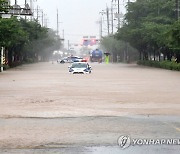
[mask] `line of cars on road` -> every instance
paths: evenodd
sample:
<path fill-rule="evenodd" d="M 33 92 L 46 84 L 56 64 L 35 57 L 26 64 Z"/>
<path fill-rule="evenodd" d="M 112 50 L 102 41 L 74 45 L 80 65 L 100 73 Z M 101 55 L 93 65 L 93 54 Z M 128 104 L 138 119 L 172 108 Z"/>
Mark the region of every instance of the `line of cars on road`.
<path fill-rule="evenodd" d="M 60 58 L 57 62 L 61 64 L 67 63 L 80 62 L 84 59 L 82 57 L 74 56 L 68 56 L 70 57 L 65 57 L 61 59 Z"/>
<path fill-rule="evenodd" d="M 58 63 L 62 64 L 67 63 L 71 63 L 71 64 L 68 68 L 69 73 L 74 74 L 90 74 L 92 71 L 92 69 L 90 65 L 88 64 L 87 59 L 84 59 L 80 57 L 74 56 L 70 56 L 72 57 L 66 57 L 62 59 L 57 61 Z"/>

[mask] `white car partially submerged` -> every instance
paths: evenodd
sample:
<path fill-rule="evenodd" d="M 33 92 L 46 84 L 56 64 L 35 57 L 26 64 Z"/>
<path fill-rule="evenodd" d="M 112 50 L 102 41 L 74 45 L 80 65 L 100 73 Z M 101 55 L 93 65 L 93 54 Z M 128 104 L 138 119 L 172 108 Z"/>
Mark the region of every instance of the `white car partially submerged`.
<path fill-rule="evenodd" d="M 75 63 L 71 63 L 73 64 L 67 68 L 69 68 L 69 73 L 76 74 L 90 74 L 92 70 L 91 66 L 89 66 L 89 64 L 85 62 L 73 62 Z"/>

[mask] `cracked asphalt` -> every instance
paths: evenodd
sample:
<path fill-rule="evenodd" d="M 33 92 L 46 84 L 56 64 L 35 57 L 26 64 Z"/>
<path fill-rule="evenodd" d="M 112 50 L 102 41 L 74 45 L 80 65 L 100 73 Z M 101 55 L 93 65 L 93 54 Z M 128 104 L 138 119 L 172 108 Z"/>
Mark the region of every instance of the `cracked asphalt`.
<path fill-rule="evenodd" d="M 0 153 L 26 154 L 31 153 L 37 153 L 87 154 L 120 154 L 118 153 L 127 154 L 132 153 L 139 154 L 143 153 L 156 154 L 178 154 L 180 150 L 180 145 L 157 145 L 131 146 L 123 151 L 118 145 L 117 139 L 122 135 L 128 135 L 132 138 L 167 139 L 176 138 L 180 139 L 180 72 L 144 67 L 131 64 L 91 64 L 94 73 L 87 75 L 75 75 L 69 74 L 67 70 L 68 64 L 36 63 L 22 66 L 0 73 Z"/>

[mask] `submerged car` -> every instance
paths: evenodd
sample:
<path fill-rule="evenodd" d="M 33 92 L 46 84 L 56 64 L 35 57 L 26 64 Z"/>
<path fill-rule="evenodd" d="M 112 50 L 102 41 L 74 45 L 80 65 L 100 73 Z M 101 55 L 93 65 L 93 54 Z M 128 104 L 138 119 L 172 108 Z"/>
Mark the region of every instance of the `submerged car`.
<path fill-rule="evenodd" d="M 89 64 L 85 62 L 73 62 L 75 63 L 71 63 L 73 64 L 67 68 L 69 68 L 69 73 L 76 74 L 90 74 L 92 71 L 91 65 L 90 67 Z"/>
<path fill-rule="evenodd" d="M 67 63 L 80 62 L 81 62 L 83 58 L 75 56 L 70 56 L 72 57 L 66 57 L 62 59 L 57 61 L 57 62 L 62 64 Z"/>

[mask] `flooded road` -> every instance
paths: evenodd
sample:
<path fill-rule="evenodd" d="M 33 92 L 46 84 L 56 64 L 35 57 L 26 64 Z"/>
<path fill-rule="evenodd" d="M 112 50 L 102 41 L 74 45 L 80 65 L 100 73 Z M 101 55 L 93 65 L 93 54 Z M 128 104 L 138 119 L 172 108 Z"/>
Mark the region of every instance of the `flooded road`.
<path fill-rule="evenodd" d="M 119 153 L 144 153 L 145 150 L 150 153 L 178 153 L 180 146 L 175 145 L 161 146 L 135 146 L 122 150 L 118 145 L 117 140 L 122 135 L 129 135 L 135 138 L 180 138 L 180 74 L 179 72 L 141 67 L 136 65 L 116 64 L 104 65 L 106 64 L 91 64 L 93 69 L 93 73 L 88 75 L 76 75 L 68 74 L 67 68 L 69 64 L 63 64 L 39 63 L 37 64 L 25 65 L 0 73 L 0 149 L 0 153 L 81 153 L 110 153 L 114 154 Z"/>

